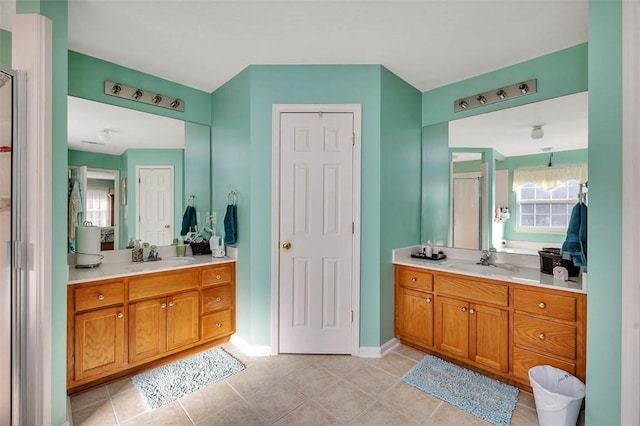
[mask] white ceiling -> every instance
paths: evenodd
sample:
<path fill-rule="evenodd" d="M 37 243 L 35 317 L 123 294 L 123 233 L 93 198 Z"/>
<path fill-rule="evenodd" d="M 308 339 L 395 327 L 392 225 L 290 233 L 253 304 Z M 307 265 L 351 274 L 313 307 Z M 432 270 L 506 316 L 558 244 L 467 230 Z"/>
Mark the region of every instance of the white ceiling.
<path fill-rule="evenodd" d="M 179 120 L 73 97 L 68 97 L 68 147 L 77 150 L 117 155 L 121 154 L 127 149 L 184 149 L 185 137 L 184 122 Z M 98 132 L 105 128 L 110 130 L 110 139 L 103 144 L 98 138 Z"/>
<path fill-rule="evenodd" d="M 588 148 L 588 92 L 580 93 L 470 117 L 449 122 L 449 146 L 457 148 L 483 148 L 492 147 L 505 157 L 525 155 L 554 151 L 553 152 Z M 543 138 L 537 140 L 531 139 L 531 132 L 534 125 L 541 125 L 544 132 Z"/>
<path fill-rule="evenodd" d="M 338 0 L 260 1 L 132 0 L 123 1 L 101 0 L 69 0 L 69 49 L 93 56 L 209 92 L 219 87 L 250 64 L 382 64 L 418 89 L 424 91 L 497 69 L 587 41 L 587 0 L 388 0 L 380 1 Z M 10 17 L 15 9 L 15 0 L 0 0 L 0 27 L 10 30 Z"/>

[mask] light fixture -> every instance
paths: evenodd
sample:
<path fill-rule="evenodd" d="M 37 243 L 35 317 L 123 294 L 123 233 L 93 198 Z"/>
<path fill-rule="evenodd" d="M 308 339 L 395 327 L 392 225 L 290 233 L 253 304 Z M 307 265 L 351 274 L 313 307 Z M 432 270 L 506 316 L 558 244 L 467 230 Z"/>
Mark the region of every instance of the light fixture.
<path fill-rule="evenodd" d="M 97 134 L 97 138 L 102 142 L 106 142 L 110 140 L 110 129 L 105 128 L 105 129 L 100 130 Z"/>
<path fill-rule="evenodd" d="M 541 125 L 534 125 L 531 132 L 531 138 L 535 140 L 541 139 L 544 135 L 544 130 L 543 130 Z"/>
<path fill-rule="evenodd" d="M 127 85 L 117 82 L 106 80 L 104 82 L 104 94 L 132 101 L 134 101 L 165 108 L 180 112 L 184 112 L 185 108 L 185 101 L 180 99 L 162 94 L 155 91 L 138 87 L 127 86 Z"/>
<path fill-rule="evenodd" d="M 468 110 L 474 108 L 490 105 L 498 102 L 507 101 L 520 97 L 537 93 L 537 79 L 529 79 L 531 80 L 522 81 L 505 86 L 461 98 L 454 100 L 454 112 L 458 112 Z"/>

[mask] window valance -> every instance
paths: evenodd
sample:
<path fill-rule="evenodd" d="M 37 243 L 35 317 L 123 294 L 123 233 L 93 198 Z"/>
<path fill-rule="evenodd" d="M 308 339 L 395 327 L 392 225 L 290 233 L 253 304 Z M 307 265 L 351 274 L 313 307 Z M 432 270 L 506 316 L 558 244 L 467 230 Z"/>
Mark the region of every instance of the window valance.
<path fill-rule="evenodd" d="M 588 181 L 588 173 L 587 164 L 575 164 L 571 165 L 565 165 L 548 167 L 526 168 L 514 169 L 513 176 L 513 182 L 512 189 L 515 190 L 524 183 L 529 182 L 542 187 L 546 190 L 550 190 L 571 179 L 577 180 L 582 183 Z"/>

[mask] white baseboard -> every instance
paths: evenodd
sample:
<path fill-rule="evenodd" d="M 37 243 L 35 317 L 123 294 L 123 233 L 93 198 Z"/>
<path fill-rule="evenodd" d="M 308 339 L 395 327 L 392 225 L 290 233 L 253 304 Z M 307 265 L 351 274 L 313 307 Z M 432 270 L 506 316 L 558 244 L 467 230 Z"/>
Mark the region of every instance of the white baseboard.
<path fill-rule="evenodd" d="M 395 338 L 392 338 L 381 346 L 379 347 L 360 347 L 359 356 L 365 358 L 381 358 L 383 357 L 398 347 L 400 344 L 399 340 Z"/>
<path fill-rule="evenodd" d="M 266 345 L 262 346 L 260 345 L 252 345 L 248 343 L 243 339 L 236 334 L 233 334 L 230 339 L 230 343 L 237 347 L 241 351 L 248 356 L 271 356 L 271 347 Z"/>

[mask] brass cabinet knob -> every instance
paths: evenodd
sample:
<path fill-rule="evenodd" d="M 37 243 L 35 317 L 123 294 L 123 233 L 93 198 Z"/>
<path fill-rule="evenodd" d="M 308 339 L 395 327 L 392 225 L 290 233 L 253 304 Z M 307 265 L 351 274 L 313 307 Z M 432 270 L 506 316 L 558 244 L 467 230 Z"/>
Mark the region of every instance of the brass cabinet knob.
<path fill-rule="evenodd" d="M 117 314 L 117 318 L 120 319 L 122 319 L 124 316 L 122 312 L 118 312 Z"/>
<path fill-rule="evenodd" d="M 541 341 L 543 341 L 547 338 L 546 337 L 544 333 L 540 333 L 538 337 Z"/>
<path fill-rule="evenodd" d="M 166 303 L 163 303 L 160 305 L 162 309 L 165 309 L 166 307 Z"/>
<path fill-rule="evenodd" d="M 282 247 L 283 249 L 288 250 L 291 248 L 291 243 L 289 241 L 285 241 L 284 243 L 283 241 Z"/>
<path fill-rule="evenodd" d="M 222 298 L 220 297 L 218 297 L 214 300 L 217 302 L 221 302 L 222 300 Z"/>
<path fill-rule="evenodd" d="M 475 311 L 472 307 L 469 311 L 470 314 L 474 314 L 475 312 Z"/>
<path fill-rule="evenodd" d="M 540 309 L 544 309 L 546 308 L 546 304 L 544 302 L 540 302 L 538 306 L 539 306 Z"/>
<path fill-rule="evenodd" d="M 216 280 L 220 280 L 222 278 L 221 274 L 217 274 L 215 277 Z"/>
<path fill-rule="evenodd" d="M 426 298 L 426 302 L 429 303 L 431 303 L 431 298 Z"/>
<path fill-rule="evenodd" d="M 174 301 L 170 301 L 169 303 L 169 307 L 173 307 L 175 304 L 175 302 Z"/>
<path fill-rule="evenodd" d="M 106 298 L 105 297 L 103 294 L 99 294 L 98 296 L 98 300 L 101 301 L 102 301 Z"/>
<path fill-rule="evenodd" d="M 418 280 L 416 279 L 418 278 L 414 277 L 412 279 L 411 277 L 411 282 L 414 283 Z"/>
<path fill-rule="evenodd" d="M 219 328 L 223 327 L 222 326 L 222 323 L 218 323 L 220 322 L 216 323 L 216 327 Z"/>
<path fill-rule="evenodd" d="M 461 306 L 461 311 L 463 312 L 467 312 L 467 308 L 468 307 L 464 306 L 462 308 Z"/>

